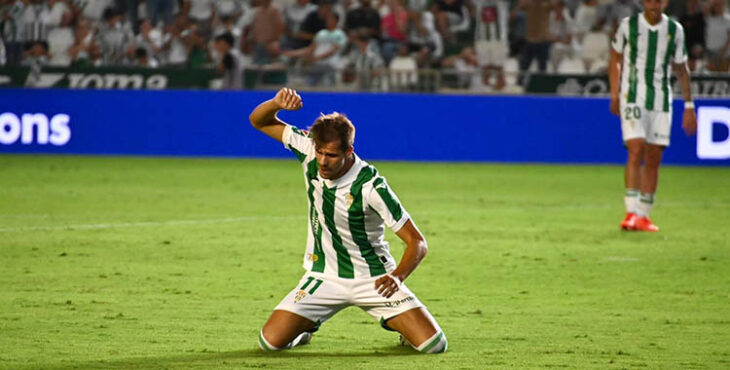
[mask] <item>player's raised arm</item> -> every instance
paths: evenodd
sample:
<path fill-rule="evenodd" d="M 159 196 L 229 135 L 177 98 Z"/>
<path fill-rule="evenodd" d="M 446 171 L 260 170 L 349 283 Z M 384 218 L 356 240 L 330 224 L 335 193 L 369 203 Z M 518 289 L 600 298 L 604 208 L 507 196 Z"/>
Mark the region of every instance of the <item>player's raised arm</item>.
<path fill-rule="evenodd" d="M 302 99 L 295 90 L 288 88 L 282 88 L 277 93 L 274 98 L 266 101 L 257 106 L 250 115 L 249 119 L 253 127 L 280 142 L 282 142 L 282 135 L 285 127 L 285 123 L 279 119 L 276 115 L 279 110 L 299 110 L 302 106 Z"/>

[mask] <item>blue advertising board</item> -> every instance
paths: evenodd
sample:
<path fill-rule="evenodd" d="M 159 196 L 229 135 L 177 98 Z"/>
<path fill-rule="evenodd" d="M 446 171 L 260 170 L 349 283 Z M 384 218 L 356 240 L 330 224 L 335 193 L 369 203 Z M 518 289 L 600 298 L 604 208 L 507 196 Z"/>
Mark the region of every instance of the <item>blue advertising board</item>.
<path fill-rule="evenodd" d="M 347 114 L 357 127 L 356 150 L 362 158 L 384 160 L 523 162 L 548 163 L 623 163 L 626 155 L 622 145 L 619 119 L 608 112 L 608 100 L 603 98 L 532 97 L 526 96 L 475 96 L 350 93 L 323 93 L 303 92 L 304 107 L 300 111 L 280 113 L 280 118 L 299 127 L 307 127 L 322 113 L 337 111 Z M 292 155 L 279 145 L 252 128 L 248 122 L 248 115 L 260 102 L 273 96 L 273 92 L 69 90 L 0 89 L 0 153 L 38 153 L 187 156 L 223 156 L 277 158 Z M 730 139 L 727 134 L 730 122 L 730 100 L 698 100 L 697 107 L 714 107 L 702 135 L 702 143 L 712 146 L 710 159 L 698 159 L 698 138 L 686 136 L 681 128 L 682 102 L 675 100 L 671 147 L 666 151 L 664 163 L 690 165 L 729 165 Z"/>

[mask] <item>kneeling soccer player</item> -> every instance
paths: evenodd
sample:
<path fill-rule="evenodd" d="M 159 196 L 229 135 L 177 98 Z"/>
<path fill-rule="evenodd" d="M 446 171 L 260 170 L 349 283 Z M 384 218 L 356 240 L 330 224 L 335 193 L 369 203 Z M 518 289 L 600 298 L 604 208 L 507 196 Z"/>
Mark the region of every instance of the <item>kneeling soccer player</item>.
<path fill-rule="evenodd" d="M 426 241 L 383 177 L 378 175 L 377 170 L 355 154 L 353 148 L 355 128 L 343 114 L 335 113 L 318 117 L 308 134 L 279 120 L 276 114 L 279 110 L 299 110 L 302 105 L 301 97 L 292 89 L 285 88 L 278 91 L 274 98 L 259 105 L 250 115 L 250 121 L 255 128 L 280 142 L 295 154 L 303 168 L 309 204 L 309 222 L 307 247 L 304 262 L 305 274 L 297 285 L 274 310 L 259 334 L 259 346 L 266 351 L 286 349 L 309 343 L 313 334 L 322 323 L 344 308 L 354 305 L 361 308 L 379 321 L 385 329 L 399 332 L 405 341 L 421 353 L 439 353 L 447 351 L 448 343 L 443 332 L 425 307 L 403 282 L 417 267 L 427 252 Z M 384 238 L 386 224 L 407 246 L 398 266 L 389 252 L 389 246 Z"/>

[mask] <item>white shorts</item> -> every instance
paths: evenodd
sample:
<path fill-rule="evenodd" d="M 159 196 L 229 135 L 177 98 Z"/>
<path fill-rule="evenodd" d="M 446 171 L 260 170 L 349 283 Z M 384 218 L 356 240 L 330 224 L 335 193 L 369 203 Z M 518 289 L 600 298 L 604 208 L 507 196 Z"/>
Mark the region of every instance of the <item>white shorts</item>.
<path fill-rule="evenodd" d="M 379 277 L 363 279 L 345 279 L 307 271 L 296 287 L 276 306 L 275 310 L 282 310 L 291 312 L 306 318 L 316 323 L 317 327 L 341 310 L 353 305 L 359 307 L 376 319 L 386 329 L 391 330 L 384 322 L 406 311 L 424 306 L 412 292 L 403 283 L 397 292 L 389 298 L 379 295 L 375 288 L 375 282 Z"/>
<path fill-rule="evenodd" d="M 623 101 L 621 105 L 621 122 L 623 141 L 640 138 L 645 140 L 645 143 L 662 146 L 669 146 L 670 142 L 671 124 L 672 119 L 671 112 L 655 111 L 646 110 L 642 105 L 636 104 L 629 104 Z"/>
<path fill-rule="evenodd" d="M 475 41 L 475 50 L 477 55 L 479 66 L 497 66 L 502 67 L 506 61 L 508 52 L 506 43 L 499 41 Z"/>
<path fill-rule="evenodd" d="M 461 13 L 458 14 L 453 12 L 447 11 L 446 11 L 448 22 L 450 26 L 461 24 L 463 20 L 463 17 Z"/>

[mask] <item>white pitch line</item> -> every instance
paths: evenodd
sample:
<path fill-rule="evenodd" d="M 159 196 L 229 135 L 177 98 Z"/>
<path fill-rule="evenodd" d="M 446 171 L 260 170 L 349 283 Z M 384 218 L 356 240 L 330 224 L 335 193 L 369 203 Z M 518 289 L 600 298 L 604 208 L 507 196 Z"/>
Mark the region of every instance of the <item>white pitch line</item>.
<path fill-rule="evenodd" d="M 607 261 L 616 262 L 636 262 L 640 260 L 637 258 L 629 257 L 611 256 L 606 258 Z"/>
<path fill-rule="evenodd" d="M 276 220 L 305 219 L 305 217 L 299 216 L 246 216 L 242 217 L 213 219 L 189 220 L 151 221 L 147 222 L 133 222 L 111 223 L 89 224 L 79 224 L 52 226 L 34 226 L 10 228 L 0 228 L 0 232 L 16 232 L 39 231 L 64 231 L 83 230 L 144 227 L 171 226 L 190 225 L 213 224 L 247 222 L 267 220 Z"/>

